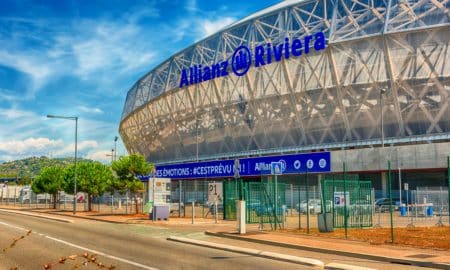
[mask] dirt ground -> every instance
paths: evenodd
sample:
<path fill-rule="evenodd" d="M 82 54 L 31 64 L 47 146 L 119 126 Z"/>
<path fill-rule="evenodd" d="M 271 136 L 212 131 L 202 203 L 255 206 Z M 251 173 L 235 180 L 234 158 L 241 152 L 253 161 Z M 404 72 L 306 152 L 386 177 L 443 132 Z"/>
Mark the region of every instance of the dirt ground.
<path fill-rule="evenodd" d="M 404 228 L 394 228 L 394 245 L 400 245 L 411 246 L 421 248 L 430 248 L 450 250 L 450 229 L 449 225 L 444 227 L 426 227 Z M 352 229 L 348 229 L 347 235 L 349 240 L 365 241 L 375 245 L 384 244 L 391 244 L 391 232 L 390 228 L 360 229 Z M 311 229 L 310 234 L 315 236 L 344 239 L 345 237 L 345 229 L 337 229 L 333 232 L 327 233 L 319 233 L 317 229 Z M 294 232 L 302 233 L 306 233 L 306 229 L 299 230 L 294 230 Z"/>

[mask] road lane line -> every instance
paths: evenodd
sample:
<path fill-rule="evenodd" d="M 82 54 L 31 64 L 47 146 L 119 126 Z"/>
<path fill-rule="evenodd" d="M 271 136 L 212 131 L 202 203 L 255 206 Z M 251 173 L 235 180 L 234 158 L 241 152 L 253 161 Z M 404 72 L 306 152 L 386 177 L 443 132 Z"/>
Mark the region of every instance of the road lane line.
<path fill-rule="evenodd" d="M 59 239 L 39 233 L 33 231 L 33 232 L 49 239 L 69 246 L 86 251 L 93 253 L 118 261 L 132 265 L 143 269 L 154 270 L 158 270 L 160 269 L 141 264 L 122 258 L 111 255 L 98 251 L 84 247 Z M 0 224 L 9 227 L 24 231 L 29 231 L 29 229 L 27 229 L 0 221 Z"/>
<path fill-rule="evenodd" d="M 16 214 L 29 216 L 39 218 L 56 221 L 68 223 L 74 223 L 74 221 L 72 220 L 56 217 L 49 216 L 47 215 L 32 213 L 24 211 L 20 211 L 7 209 L 0 209 L 0 213 L 1 212 Z"/>
<path fill-rule="evenodd" d="M 77 245 L 63 240 L 48 236 L 44 236 L 47 238 L 60 243 L 76 248 L 103 256 L 108 258 L 126 263 L 135 266 L 145 269 L 152 270 L 160 270 L 157 268 L 155 268 L 141 264 L 122 258 L 107 254 L 106 254 L 102 252 L 91 249 Z"/>
<path fill-rule="evenodd" d="M 0 222 L 0 224 L 13 228 L 24 231 L 29 231 L 29 230 L 24 228 L 9 224 L 4 222 Z"/>

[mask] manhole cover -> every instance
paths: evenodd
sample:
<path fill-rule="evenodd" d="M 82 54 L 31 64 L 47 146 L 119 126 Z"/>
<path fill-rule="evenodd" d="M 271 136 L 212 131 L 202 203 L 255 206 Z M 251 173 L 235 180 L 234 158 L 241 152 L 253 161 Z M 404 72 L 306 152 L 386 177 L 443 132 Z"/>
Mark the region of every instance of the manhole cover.
<path fill-rule="evenodd" d="M 409 255 L 405 257 L 416 258 L 421 259 L 428 258 L 437 257 L 436 255 L 424 254 L 416 254 L 412 255 Z"/>

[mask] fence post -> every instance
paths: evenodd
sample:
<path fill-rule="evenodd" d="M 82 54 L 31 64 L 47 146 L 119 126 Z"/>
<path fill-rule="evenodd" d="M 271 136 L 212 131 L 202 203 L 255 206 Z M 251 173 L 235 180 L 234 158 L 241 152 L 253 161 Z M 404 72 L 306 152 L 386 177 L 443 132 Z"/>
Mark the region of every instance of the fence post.
<path fill-rule="evenodd" d="M 349 238 L 348 237 L 348 223 L 347 206 L 347 198 L 346 194 L 347 190 L 346 181 L 346 164 L 347 163 L 343 162 L 343 173 L 344 191 L 344 223 L 345 235 L 345 239 Z"/>
<path fill-rule="evenodd" d="M 290 184 L 290 191 L 291 197 L 290 195 L 291 199 L 291 208 L 290 210 L 291 214 L 291 218 L 293 215 L 294 199 L 293 198 L 293 184 Z"/>
<path fill-rule="evenodd" d="M 310 222 L 309 199 L 309 191 L 308 174 L 308 167 L 306 167 L 305 179 L 306 189 L 306 204 L 307 222 L 307 234 L 311 233 L 310 232 Z"/>
<path fill-rule="evenodd" d="M 448 156 L 447 159 L 447 172 L 448 188 L 448 216 L 449 228 L 450 226 L 450 156 Z"/>
<path fill-rule="evenodd" d="M 192 224 L 194 224 L 195 214 L 195 200 L 193 200 L 192 203 Z"/>
<path fill-rule="evenodd" d="M 278 206 L 277 201 L 278 197 L 277 176 L 277 174 L 274 174 L 274 205 L 275 221 L 274 226 L 275 230 L 277 230 L 278 222 L 278 214 L 277 216 L 278 208 L 277 210 Z"/>
<path fill-rule="evenodd" d="M 181 205 L 181 201 L 182 187 L 182 180 L 178 180 L 179 186 L 179 206 L 178 211 L 179 209 L 178 213 L 179 211 L 179 219 L 181 216 L 181 209 L 182 209 Z M 183 209 L 184 207 L 184 201 L 183 203 Z"/>
<path fill-rule="evenodd" d="M 392 192 L 391 173 L 391 164 L 389 159 L 388 164 L 388 186 L 389 198 L 390 220 L 390 224 L 391 242 L 394 243 L 393 217 L 392 197 Z"/>
<path fill-rule="evenodd" d="M 299 230 L 301 229 L 301 213 L 300 209 L 301 205 L 301 187 L 300 182 L 299 180 L 298 191 L 298 209 L 297 207 L 298 214 Z"/>

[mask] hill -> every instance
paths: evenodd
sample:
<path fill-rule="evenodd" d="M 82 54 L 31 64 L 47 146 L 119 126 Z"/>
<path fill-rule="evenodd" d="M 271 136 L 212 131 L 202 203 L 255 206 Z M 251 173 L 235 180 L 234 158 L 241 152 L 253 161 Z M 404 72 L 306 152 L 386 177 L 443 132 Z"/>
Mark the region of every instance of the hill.
<path fill-rule="evenodd" d="M 19 160 L 11 161 L 0 164 L 0 178 L 33 178 L 38 175 L 41 169 L 47 166 L 59 164 L 60 165 L 68 165 L 74 162 L 74 158 L 50 158 L 44 156 L 40 157 L 32 157 Z M 91 161 L 84 159 L 77 159 L 80 161 Z"/>

